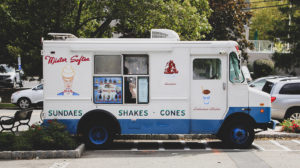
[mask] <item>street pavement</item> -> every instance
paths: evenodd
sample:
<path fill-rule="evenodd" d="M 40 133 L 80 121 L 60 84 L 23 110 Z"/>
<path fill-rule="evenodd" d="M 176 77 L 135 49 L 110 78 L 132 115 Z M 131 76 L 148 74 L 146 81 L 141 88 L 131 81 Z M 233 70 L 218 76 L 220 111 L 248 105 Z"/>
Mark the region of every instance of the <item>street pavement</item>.
<path fill-rule="evenodd" d="M 161 167 L 164 168 L 184 168 L 214 167 L 235 168 L 259 168 L 272 167 L 276 168 L 287 167 L 299 167 L 300 163 L 300 139 L 282 140 L 270 140 L 256 140 L 250 149 L 226 149 L 220 141 L 216 140 L 201 140 L 187 141 L 181 140 L 171 141 L 167 140 L 159 141 L 151 141 L 139 140 L 129 141 L 119 140 L 114 143 L 114 148 L 107 150 L 88 150 L 83 154 L 82 158 L 76 159 L 45 159 L 23 160 L 7 160 L 0 161 L 0 167 L 29 168 L 94 168 L 114 168 L 118 167 L 125 168 L 148 168 L 146 167 L 157 168 Z"/>

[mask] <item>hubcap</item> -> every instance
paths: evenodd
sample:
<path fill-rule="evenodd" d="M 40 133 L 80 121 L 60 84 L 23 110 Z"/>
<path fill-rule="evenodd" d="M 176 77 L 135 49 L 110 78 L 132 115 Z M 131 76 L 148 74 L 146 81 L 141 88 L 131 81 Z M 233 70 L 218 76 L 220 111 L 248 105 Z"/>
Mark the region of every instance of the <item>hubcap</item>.
<path fill-rule="evenodd" d="M 232 139 L 235 143 L 240 144 L 242 144 L 246 142 L 248 138 L 246 130 L 241 128 L 236 128 L 232 130 Z"/>
<path fill-rule="evenodd" d="M 27 99 L 23 99 L 19 101 L 21 102 L 19 104 L 21 108 L 28 108 L 29 106 L 29 101 Z"/>
<path fill-rule="evenodd" d="M 300 120 L 300 113 L 296 112 L 298 113 L 293 113 L 290 117 L 289 119 L 292 120 Z"/>
<path fill-rule="evenodd" d="M 103 144 L 107 141 L 108 137 L 108 133 L 106 129 L 106 128 L 98 126 L 94 126 L 96 127 L 92 127 L 89 132 L 89 138 L 91 142 L 98 145 Z"/>

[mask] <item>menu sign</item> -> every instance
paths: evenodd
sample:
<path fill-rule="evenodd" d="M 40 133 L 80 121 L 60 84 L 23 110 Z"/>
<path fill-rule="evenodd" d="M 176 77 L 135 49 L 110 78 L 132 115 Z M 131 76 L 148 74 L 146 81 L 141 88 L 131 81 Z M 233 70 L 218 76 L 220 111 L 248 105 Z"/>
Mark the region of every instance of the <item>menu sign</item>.
<path fill-rule="evenodd" d="M 122 96 L 122 77 L 94 77 L 94 83 L 93 81 L 94 91 L 94 103 L 99 104 L 121 104 L 123 103 Z"/>

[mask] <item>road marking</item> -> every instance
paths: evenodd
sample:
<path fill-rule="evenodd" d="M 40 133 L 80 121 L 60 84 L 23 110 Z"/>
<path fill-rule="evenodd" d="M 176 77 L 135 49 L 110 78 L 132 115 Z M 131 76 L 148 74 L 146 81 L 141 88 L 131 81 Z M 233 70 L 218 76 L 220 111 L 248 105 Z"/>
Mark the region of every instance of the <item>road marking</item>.
<path fill-rule="evenodd" d="M 159 140 L 158 142 L 159 148 L 158 150 L 161 151 L 165 151 L 165 148 L 163 148 L 163 141 Z"/>
<path fill-rule="evenodd" d="M 264 151 L 265 151 L 265 149 L 259 145 L 257 145 L 257 144 L 253 142 L 252 145 L 259 149 L 259 150 Z"/>
<path fill-rule="evenodd" d="M 48 168 L 65 168 L 71 163 L 67 162 L 63 162 L 59 163 L 55 162 L 51 167 Z"/>
<path fill-rule="evenodd" d="M 283 149 L 286 151 L 290 151 L 292 150 L 287 147 L 280 144 L 276 141 L 272 140 L 269 140 L 270 142 Z"/>
<path fill-rule="evenodd" d="M 186 142 L 184 140 L 180 140 L 180 143 L 184 146 L 184 150 L 190 150 L 190 148 L 186 146 Z"/>
<path fill-rule="evenodd" d="M 291 140 L 294 142 L 300 144 L 300 141 L 296 140 Z"/>
<path fill-rule="evenodd" d="M 200 142 L 204 144 L 205 148 L 205 150 L 212 150 L 209 146 L 206 140 L 201 140 Z"/>
<path fill-rule="evenodd" d="M 138 141 L 136 139 L 134 142 L 134 148 L 131 149 L 131 151 L 138 151 L 137 147 L 138 143 Z"/>

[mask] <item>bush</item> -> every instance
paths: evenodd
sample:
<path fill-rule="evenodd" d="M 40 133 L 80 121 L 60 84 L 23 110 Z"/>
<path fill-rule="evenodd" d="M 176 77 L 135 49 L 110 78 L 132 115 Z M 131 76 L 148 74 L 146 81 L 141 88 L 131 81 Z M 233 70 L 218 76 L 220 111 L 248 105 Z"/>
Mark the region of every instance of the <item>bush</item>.
<path fill-rule="evenodd" d="M 259 60 L 255 60 L 253 64 L 253 69 L 255 77 L 256 78 L 257 78 L 270 75 L 274 73 L 274 64 L 271 60 L 265 59 L 257 59 Z"/>
<path fill-rule="evenodd" d="M 33 125 L 28 131 L 20 132 L 18 136 L 11 133 L 0 133 L 0 150 L 51 150 L 66 149 L 66 150 L 75 148 L 77 144 L 75 140 L 66 130 L 66 126 L 56 121 L 50 121 L 44 126 L 37 125 Z"/>
<path fill-rule="evenodd" d="M 280 129 L 283 131 L 296 133 L 300 133 L 300 120 L 294 120 L 292 121 L 288 120 L 284 120 L 281 124 L 282 128 Z"/>
<path fill-rule="evenodd" d="M 7 133 L 3 132 L 5 133 L 0 133 L 0 150 L 3 151 L 10 150 L 11 148 L 12 142 L 14 142 L 15 136 L 11 133 Z"/>

